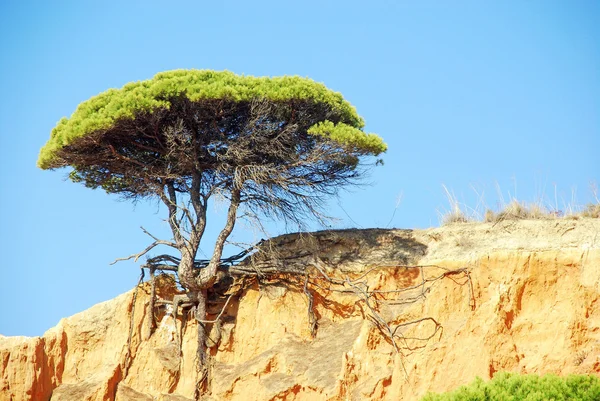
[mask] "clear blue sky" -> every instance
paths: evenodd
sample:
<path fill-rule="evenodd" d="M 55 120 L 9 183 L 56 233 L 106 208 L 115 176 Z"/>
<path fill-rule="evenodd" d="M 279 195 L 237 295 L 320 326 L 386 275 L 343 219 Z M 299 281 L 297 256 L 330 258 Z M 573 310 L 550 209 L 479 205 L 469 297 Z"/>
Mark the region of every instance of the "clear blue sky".
<path fill-rule="evenodd" d="M 367 1 L 258 1 L 105 1 L 101 2 L 4 0 L 0 4 L 0 148 L 3 152 L 0 169 L 0 234 L 1 260 L 0 299 L 5 309 L 0 322 L 1 335 L 40 335 L 63 318 L 133 288 L 139 272 L 134 262 L 108 266 L 113 259 L 142 250 L 149 242 L 138 226 L 167 237 L 164 213 L 154 204 L 131 204 L 64 180 L 67 171 L 42 171 L 36 168 L 37 155 L 58 119 L 71 114 L 80 102 L 109 88 L 152 77 L 156 72 L 179 68 L 217 69 L 252 75 L 298 75 L 312 78 L 343 94 L 367 121 L 367 130 L 380 134 L 390 146 L 383 166 L 372 170 L 371 186 L 348 193 L 331 203 L 332 227 L 380 227 L 423 228 L 440 224 L 438 213 L 448 209 L 442 183 L 473 209 L 480 203 L 473 186 L 491 208 L 498 204 L 496 182 L 506 199 L 510 194 L 531 202 L 542 197 L 554 205 L 556 185 L 559 209 L 566 203 L 582 204 L 592 200 L 588 183 L 600 180 L 600 1 Z M 235 238 L 250 241 L 263 235 L 241 225 Z M 203 248 L 209 254 L 217 226 L 213 224 Z M 278 235 L 284 228 L 271 224 L 268 232 Z M 211 220 L 219 222 L 217 204 Z"/>

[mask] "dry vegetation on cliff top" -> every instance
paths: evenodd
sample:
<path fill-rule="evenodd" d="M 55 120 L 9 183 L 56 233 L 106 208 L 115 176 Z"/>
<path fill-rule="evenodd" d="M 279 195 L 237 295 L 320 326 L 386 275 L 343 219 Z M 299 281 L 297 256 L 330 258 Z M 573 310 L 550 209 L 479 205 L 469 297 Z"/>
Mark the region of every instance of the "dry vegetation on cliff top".
<path fill-rule="evenodd" d="M 441 225 L 481 221 L 495 223 L 506 220 L 528 220 L 534 219 L 543 220 L 591 218 L 600 218 L 600 199 L 597 186 L 593 183 L 590 188 L 594 202 L 583 205 L 579 204 L 575 201 L 575 193 L 572 194 L 572 198 L 569 202 L 561 201 L 560 206 L 557 195 L 553 201 L 549 201 L 546 196 L 540 196 L 536 201 L 525 201 L 517 198 L 509 193 L 507 202 L 498 187 L 499 206 L 496 212 L 485 203 L 484 195 L 473 188 L 478 199 L 476 207 L 472 207 L 463 202 L 459 201 L 456 195 L 443 184 L 443 188 L 449 205 L 449 209 L 439 213 Z"/>

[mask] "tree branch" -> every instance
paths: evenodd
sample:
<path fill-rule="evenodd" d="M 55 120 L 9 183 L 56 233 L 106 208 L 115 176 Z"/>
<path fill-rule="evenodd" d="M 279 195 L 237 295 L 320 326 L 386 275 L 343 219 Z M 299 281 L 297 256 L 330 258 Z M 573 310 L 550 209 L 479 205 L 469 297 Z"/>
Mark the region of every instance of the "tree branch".
<path fill-rule="evenodd" d="M 145 254 L 155 247 L 159 245 L 169 245 L 170 243 L 166 241 L 155 241 L 145 249 L 142 252 L 130 255 L 130 256 L 118 258 L 109 264 L 113 265 L 120 261 L 124 261 L 134 259 L 134 262 L 137 262 L 138 259 Z"/>

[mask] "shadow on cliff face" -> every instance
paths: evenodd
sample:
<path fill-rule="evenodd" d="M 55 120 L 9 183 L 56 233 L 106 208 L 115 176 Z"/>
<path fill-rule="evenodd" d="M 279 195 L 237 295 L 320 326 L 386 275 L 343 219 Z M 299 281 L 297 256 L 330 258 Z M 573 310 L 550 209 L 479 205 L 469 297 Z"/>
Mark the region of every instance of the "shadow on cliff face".
<path fill-rule="evenodd" d="M 372 264 L 414 265 L 427 253 L 427 246 L 414 238 L 412 230 L 382 229 L 373 229 L 357 229 L 329 230 L 310 233 L 299 233 L 287 234 L 267 240 L 260 248 L 258 252 L 244 260 L 240 265 L 264 264 L 268 262 L 272 262 L 276 259 L 285 261 L 285 266 L 281 266 L 283 272 L 292 270 L 301 271 L 318 261 L 331 268 L 347 271 L 358 272 Z"/>

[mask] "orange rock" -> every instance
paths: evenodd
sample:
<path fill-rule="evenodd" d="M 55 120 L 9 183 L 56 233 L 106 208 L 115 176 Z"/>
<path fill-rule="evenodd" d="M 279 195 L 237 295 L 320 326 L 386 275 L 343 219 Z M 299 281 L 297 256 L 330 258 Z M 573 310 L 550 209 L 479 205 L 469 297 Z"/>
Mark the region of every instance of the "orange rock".
<path fill-rule="evenodd" d="M 399 353 L 368 317 L 369 309 L 352 294 L 327 291 L 312 285 L 318 328 L 315 338 L 311 338 L 307 301 L 301 286 L 255 285 L 244 289 L 238 299 L 229 304 L 222 327 L 220 343 L 212 349 L 212 393 L 207 400 L 417 400 L 428 391 L 447 391 L 472 381 L 477 375 L 486 379 L 501 371 L 528 373 L 600 373 L 600 241 L 595 237 L 600 230 L 599 219 L 505 222 L 494 224 L 459 224 L 428 230 L 353 230 L 318 233 L 315 251 L 322 256 L 323 267 L 334 276 L 359 278 L 385 303 L 372 300 L 381 318 L 391 327 L 424 317 L 432 317 L 443 326 L 439 331 L 431 319 L 399 329 L 405 339 L 397 341 Z M 190 318 L 185 321 L 180 352 L 177 338 L 183 321 L 180 316 L 176 326 L 171 313 L 158 312 L 158 329 L 146 340 L 148 285 L 139 288 L 134 306 L 132 291 L 65 319 L 39 338 L 0 337 L 0 400 L 96 400 L 183 401 L 193 399 L 195 376 L 196 323 Z M 453 269 L 469 267 L 471 283 L 461 274 L 431 282 L 426 292 L 419 286 L 424 276 L 427 280 L 443 274 L 444 268 Z M 303 247 L 296 236 L 286 236 L 280 243 L 290 254 Z M 173 281 L 164 278 L 159 285 L 159 295 L 169 299 L 176 291 Z M 424 269 L 411 269 L 399 265 L 419 263 Z M 129 344 L 131 359 L 127 358 L 129 332 L 133 333 Z M 389 291 L 415 287 L 400 294 Z M 428 341 L 410 340 L 433 335 Z M 417 302 L 405 303 L 410 297 L 419 297 Z"/>

